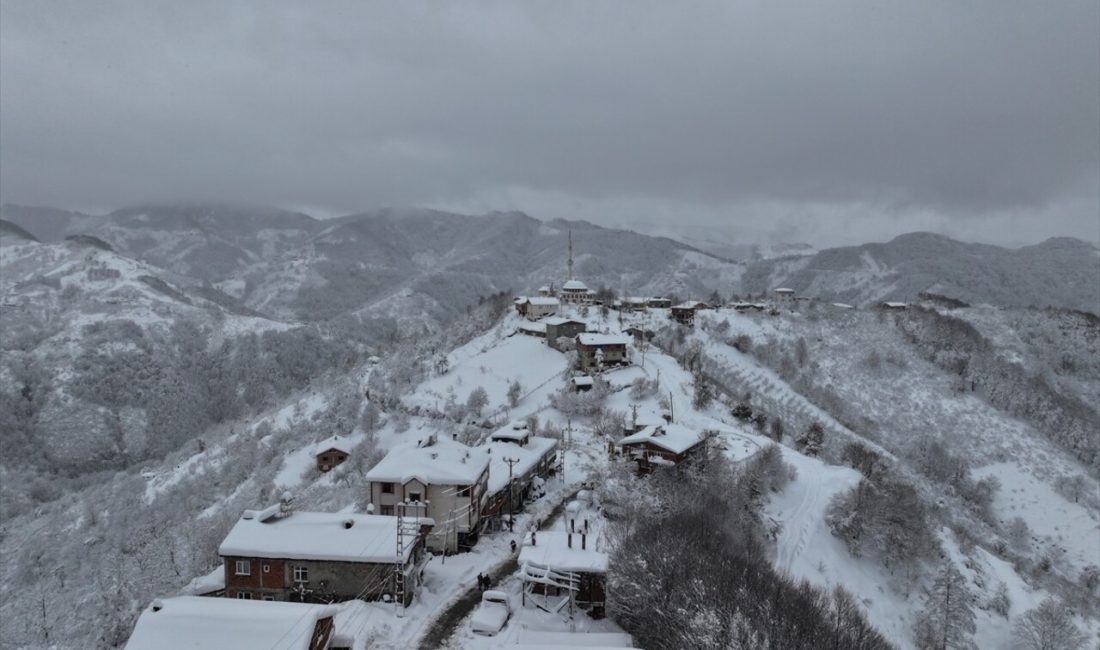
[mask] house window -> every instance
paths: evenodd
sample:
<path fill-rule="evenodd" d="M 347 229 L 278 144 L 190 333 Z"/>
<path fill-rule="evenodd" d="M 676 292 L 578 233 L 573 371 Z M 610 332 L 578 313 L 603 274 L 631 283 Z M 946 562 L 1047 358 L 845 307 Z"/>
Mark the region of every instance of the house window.
<path fill-rule="evenodd" d="M 269 573 L 270 571 L 270 565 L 266 563 L 262 564 L 262 569 L 264 573 Z"/>
<path fill-rule="evenodd" d="M 302 583 L 309 581 L 308 572 L 308 567 L 294 567 L 293 572 L 293 578 L 295 582 Z"/>
<path fill-rule="evenodd" d="M 253 598 L 251 592 L 245 591 L 238 591 L 236 595 L 238 599 L 249 600 Z"/>
<path fill-rule="evenodd" d="M 418 492 L 410 492 L 408 495 L 408 502 L 419 502 L 421 499 L 421 494 Z"/>
<path fill-rule="evenodd" d="M 261 599 L 264 601 L 274 601 L 275 599 L 273 595 L 269 594 L 264 594 Z"/>
<path fill-rule="evenodd" d="M 381 505 L 381 515 L 385 515 L 392 516 L 394 515 L 394 505 Z"/>
<path fill-rule="evenodd" d="M 239 576 L 250 576 L 250 560 L 235 560 L 235 574 Z"/>
<path fill-rule="evenodd" d="M 382 493 L 391 494 L 394 492 L 394 483 L 382 483 L 381 486 Z"/>

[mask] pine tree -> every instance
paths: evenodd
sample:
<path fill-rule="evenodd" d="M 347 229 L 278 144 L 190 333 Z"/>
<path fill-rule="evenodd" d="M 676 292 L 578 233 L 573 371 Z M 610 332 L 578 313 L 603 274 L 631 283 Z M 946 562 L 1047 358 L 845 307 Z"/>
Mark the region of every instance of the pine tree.
<path fill-rule="evenodd" d="M 700 410 L 707 408 L 710 404 L 713 398 L 713 393 L 710 384 L 701 373 L 696 373 L 694 383 L 693 408 Z"/>
<path fill-rule="evenodd" d="M 803 453 L 810 456 L 815 456 L 819 455 L 823 447 L 825 438 L 825 432 L 823 427 L 820 423 L 815 421 L 800 435 L 796 441 L 796 447 Z"/>
<path fill-rule="evenodd" d="M 971 638 L 976 629 L 973 596 L 966 586 L 966 579 L 949 561 L 936 577 L 926 599 L 925 607 L 919 616 L 915 628 L 917 646 L 923 650 L 969 650 L 976 647 Z"/>

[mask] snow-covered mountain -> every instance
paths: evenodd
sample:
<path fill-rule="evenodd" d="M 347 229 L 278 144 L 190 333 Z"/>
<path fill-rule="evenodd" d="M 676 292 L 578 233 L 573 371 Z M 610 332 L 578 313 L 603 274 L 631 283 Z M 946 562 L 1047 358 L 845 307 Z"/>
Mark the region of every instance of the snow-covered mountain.
<path fill-rule="evenodd" d="M 286 319 L 323 320 L 349 314 L 361 318 L 415 318 L 431 328 L 446 323 L 483 296 L 497 291 L 532 292 L 541 285 L 565 281 L 569 232 L 573 234 L 577 276 L 595 288 L 603 286 L 625 294 L 703 296 L 734 284 L 743 267 L 669 239 L 603 228 L 581 221 L 541 221 L 517 212 L 470 216 L 428 210 L 390 209 L 319 221 L 301 214 L 271 208 L 184 204 L 125 208 L 100 217 L 40 208 L 4 206 L 5 217 L 48 242 L 70 234 L 91 234 L 109 243 L 120 253 L 177 273 L 208 281 L 258 311 Z"/>
<path fill-rule="evenodd" d="M 290 213 L 245 208 L 221 224 L 220 213 L 178 207 L 129 209 L 101 217 L 50 212 L 49 229 L 27 227 L 25 209 L 4 211 L 16 221 L 0 220 L 0 430 L 6 453 L 0 459 L 0 619 L 6 643 L 25 647 L 112 646 L 124 641 L 139 610 L 154 597 L 177 592 L 215 568 L 217 543 L 242 510 L 269 503 L 280 490 L 292 489 L 301 508 L 361 511 L 364 473 L 390 446 L 426 433 L 477 437 L 484 429 L 470 425 L 466 397 L 479 386 L 488 392 L 483 418 L 495 426 L 532 415 L 550 435 L 571 425 L 570 481 L 593 480 L 610 500 L 624 473 L 606 453 L 609 431 L 636 408 L 647 418 L 669 408 L 683 425 L 717 433 L 715 447 L 743 473 L 774 439 L 791 477 L 748 477 L 765 559 L 778 572 L 828 591 L 840 586 L 855 596 L 856 609 L 895 646 L 909 649 L 936 575 L 955 566 L 972 596 L 978 646 L 1001 647 L 1009 641 L 1012 623 L 1050 596 L 1090 630 L 1097 627 L 1095 560 L 1100 504 L 1096 499 L 1100 323 L 1093 314 L 1054 309 L 981 306 L 1028 303 L 1042 281 L 1063 307 L 1089 288 L 1070 285 L 1095 267 L 1095 250 L 1071 239 L 1011 251 L 918 234 L 892 242 L 739 265 L 666 239 L 568 221 L 543 222 L 516 212 L 469 216 L 419 210 L 383 211 L 321 221 Z M 511 295 L 563 280 L 571 232 L 578 278 L 625 293 L 696 295 L 765 290 L 783 282 L 808 295 L 854 302 L 897 297 L 919 303 L 895 315 L 812 300 L 775 314 L 717 310 L 700 316 L 694 330 L 673 325 L 664 312 L 575 314 L 597 330 L 614 332 L 632 324 L 657 333 L 650 346 L 630 345 L 635 366 L 613 375 L 599 410 L 567 412 L 565 356 L 516 331 Z M 370 604 L 362 626 L 388 647 L 410 646 L 474 573 L 508 556 L 507 538 L 488 536 L 484 548 L 433 570 L 420 606 L 401 624 Z M 313 443 L 336 433 L 358 446 L 346 471 L 322 476 L 309 470 Z M 852 495 L 905 500 L 905 512 L 862 510 Z M 798 441 L 816 421 L 826 437 L 819 451 Z M 909 290 L 954 295 L 978 306 L 908 295 Z M 451 646 L 484 648 L 459 625 Z M 1027 275 L 1035 284 L 1010 297 L 1005 285 Z M 742 404 L 767 420 L 733 415 Z M 832 285 L 846 277 L 862 278 L 857 286 Z M 513 381 L 522 387 L 518 400 L 508 398 Z M 559 498 L 577 486 L 558 485 Z"/>
<path fill-rule="evenodd" d="M 1100 313 L 1100 290 L 1096 281 L 1100 276 L 1100 248 L 1073 238 L 1054 238 L 1035 245 L 1012 249 L 983 244 L 964 243 L 931 233 L 912 233 L 897 237 L 889 242 L 827 249 L 812 255 L 769 259 L 752 264 L 743 276 L 743 291 L 757 293 L 779 286 L 792 287 L 802 295 L 857 304 L 888 300 L 912 301 L 923 291 L 944 295 L 975 304 L 986 303 L 1001 306 L 1053 306 Z"/>

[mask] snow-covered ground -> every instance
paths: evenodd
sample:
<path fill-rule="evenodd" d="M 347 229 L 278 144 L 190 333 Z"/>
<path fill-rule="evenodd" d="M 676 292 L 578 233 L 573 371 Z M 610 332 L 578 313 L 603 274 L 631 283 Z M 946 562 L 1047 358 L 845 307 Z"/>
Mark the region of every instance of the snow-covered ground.
<path fill-rule="evenodd" d="M 1072 567 L 1071 574 L 1076 574 L 1082 567 L 1100 562 L 1100 522 L 1096 513 L 1061 496 L 1046 482 L 1037 478 L 1013 461 L 985 465 L 974 472 L 977 477 L 995 476 L 1003 486 L 995 495 L 993 504 L 995 515 L 1000 521 L 1006 524 L 1016 517 L 1021 517 L 1031 530 L 1034 545 L 1040 549 L 1053 549 L 1055 561 Z"/>

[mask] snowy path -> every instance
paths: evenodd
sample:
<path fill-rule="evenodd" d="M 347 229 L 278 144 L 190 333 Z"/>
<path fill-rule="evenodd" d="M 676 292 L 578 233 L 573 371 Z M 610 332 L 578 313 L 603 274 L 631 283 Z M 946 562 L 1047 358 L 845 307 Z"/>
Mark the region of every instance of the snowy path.
<path fill-rule="evenodd" d="M 815 530 L 825 527 L 825 499 L 831 498 L 831 493 L 823 489 L 821 468 L 819 463 L 801 465 L 799 480 L 789 485 L 786 491 L 794 493 L 786 497 L 795 503 L 793 509 L 783 511 L 784 525 L 777 539 L 777 556 L 776 565 L 779 570 L 790 573 L 794 565 L 801 557 Z"/>

